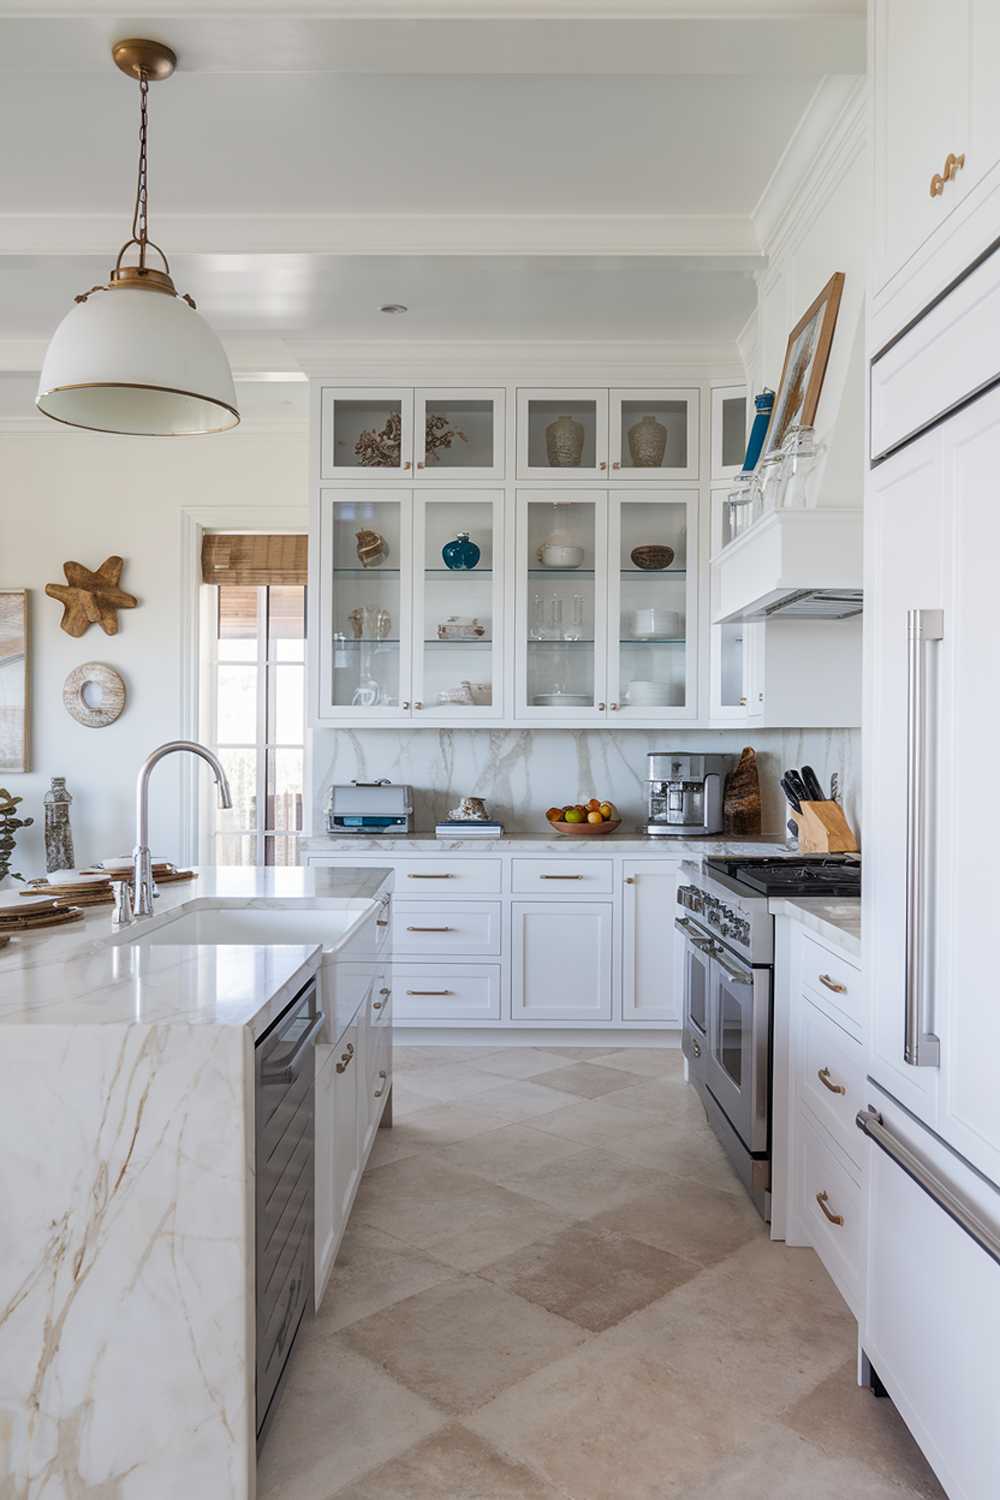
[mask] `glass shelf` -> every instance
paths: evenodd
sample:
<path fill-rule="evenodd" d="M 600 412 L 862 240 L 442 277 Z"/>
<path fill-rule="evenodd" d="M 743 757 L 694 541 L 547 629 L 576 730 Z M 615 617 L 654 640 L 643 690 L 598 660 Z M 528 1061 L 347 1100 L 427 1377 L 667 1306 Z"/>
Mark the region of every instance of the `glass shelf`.
<path fill-rule="evenodd" d="M 582 647 L 587 646 L 592 647 L 595 643 L 593 638 L 570 640 L 554 638 L 550 639 L 529 639 L 528 643 L 529 647 Z"/>
<path fill-rule="evenodd" d="M 492 577 L 493 573 L 492 569 L 476 567 L 475 569 L 463 569 L 435 568 L 429 567 L 424 570 L 426 574 L 431 574 L 443 576 L 452 576 L 464 579 L 475 577 Z"/>
<path fill-rule="evenodd" d="M 621 569 L 620 575 L 623 580 L 632 579 L 652 579 L 668 577 L 687 577 L 687 569 L 671 567 L 667 569 Z"/>
<path fill-rule="evenodd" d="M 378 567 L 374 568 L 365 568 L 358 566 L 356 567 L 337 567 L 333 569 L 334 576 L 361 575 L 371 578 L 379 576 L 398 576 L 401 571 L 397 568 Z"/>
<path fill-rule="evenodd" d="M 664 637 L 640 638 L 619 637 L 619 644 L 624 647 L 638 647 L 656 645 L 687 645 L 687 637 L 681 637 Z"/>
<path fill-rule="evenodd" d="M 401 644 L 400 638 L 348 638 L 335 636 L 333 640 L 334 648 L 338 650 L 345 648 L 374 647 L 397 645 Z"/>
<path fill-rule="evenodd" d="M 621 569 L 621 579 L 634 579 L 653 580 L 666 577 L 686 578 L 687 568 L 672 568 L 659 570 L 645 569 Z M 573 568 L 564 569 L 540 567 L 527 569 L 529 577 L 595 577 L 594 569 Z"/>
<path fill-rule="evenodd" d="M 453 639 L 428 638 L 422 643 L 426 646 L 433 647 L 492 648 L 493 640 L 483 638 Z"/>

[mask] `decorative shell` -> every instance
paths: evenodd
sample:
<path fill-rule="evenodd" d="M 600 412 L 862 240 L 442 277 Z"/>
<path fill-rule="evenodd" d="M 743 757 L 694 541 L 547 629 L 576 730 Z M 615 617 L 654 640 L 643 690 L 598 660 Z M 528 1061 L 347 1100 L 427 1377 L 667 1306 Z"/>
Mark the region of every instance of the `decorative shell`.
<path fill-rule="evenodd" d="M 357 555 L 362 566 L 366 568 L 376 567 L 380 565 L 386 560 L 387 548 L 384 538 L 377 532 L 371 529 L 362 529 L 356 533 Z"/>

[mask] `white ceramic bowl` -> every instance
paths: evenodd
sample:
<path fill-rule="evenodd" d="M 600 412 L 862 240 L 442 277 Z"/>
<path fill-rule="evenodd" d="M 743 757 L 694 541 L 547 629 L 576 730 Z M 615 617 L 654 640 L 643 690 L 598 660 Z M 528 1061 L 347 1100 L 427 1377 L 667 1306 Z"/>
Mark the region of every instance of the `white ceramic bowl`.
<path fill-rule="evenodd" d="M 626 702 L 631 706 L 666 706 L 670 704 L 671 696 L 671 691 L 668 685 L 657 682 L 642 680 L 637 680 L 629 683 L 626 692 Z"/>
<path fill-rule="evenodd" d="M 584 549 L 578 546 L 554 543 L 546 543 L 539 548 L 537 556 L 542 565 L 549 568 L 574 569 L 580 566 L 584 557 Z"/>
<path fill-rule="evenodd" d="M 653 639 L 658 637 L 675 638 L 680 634 L 682 626 L 681 616 L 678 611 L 655 607 L 633 610 L 625 616 L 625 624 L 630 637 L 637 640 Z"/>
<path fill-rule="evenodd" d="M 593 697 L 586 694 L 564 692 L 558 693 L 541 694 L 533 696 L 532 703 L 537 706 L 562 707 L 593 707 Z"/>

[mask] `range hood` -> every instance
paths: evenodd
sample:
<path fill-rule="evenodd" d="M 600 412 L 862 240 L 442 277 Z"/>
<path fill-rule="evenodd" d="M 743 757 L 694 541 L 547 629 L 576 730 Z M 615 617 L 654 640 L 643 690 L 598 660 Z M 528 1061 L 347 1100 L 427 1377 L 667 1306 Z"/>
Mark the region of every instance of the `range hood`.
<path fill-rule="evenodd" d="M 862 510 L 822 507 L 814 509 L 777 510 L 764 516 L 712 558 L 713 623 L 781 619 L 844 620 L 862 612 Z"/>

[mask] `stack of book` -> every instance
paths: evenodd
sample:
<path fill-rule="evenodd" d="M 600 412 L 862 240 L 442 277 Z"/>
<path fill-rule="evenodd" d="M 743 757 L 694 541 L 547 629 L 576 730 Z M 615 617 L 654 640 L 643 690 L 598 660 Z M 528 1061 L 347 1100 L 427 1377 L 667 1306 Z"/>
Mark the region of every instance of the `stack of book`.
<path fill-rule="evenodd" d="M 461 839 L 470 838 L 499 839 L 503 834 L 503 824 L 497 821 L 445 819 L 436 823 L 436 837 L 443 839 Z"/>

